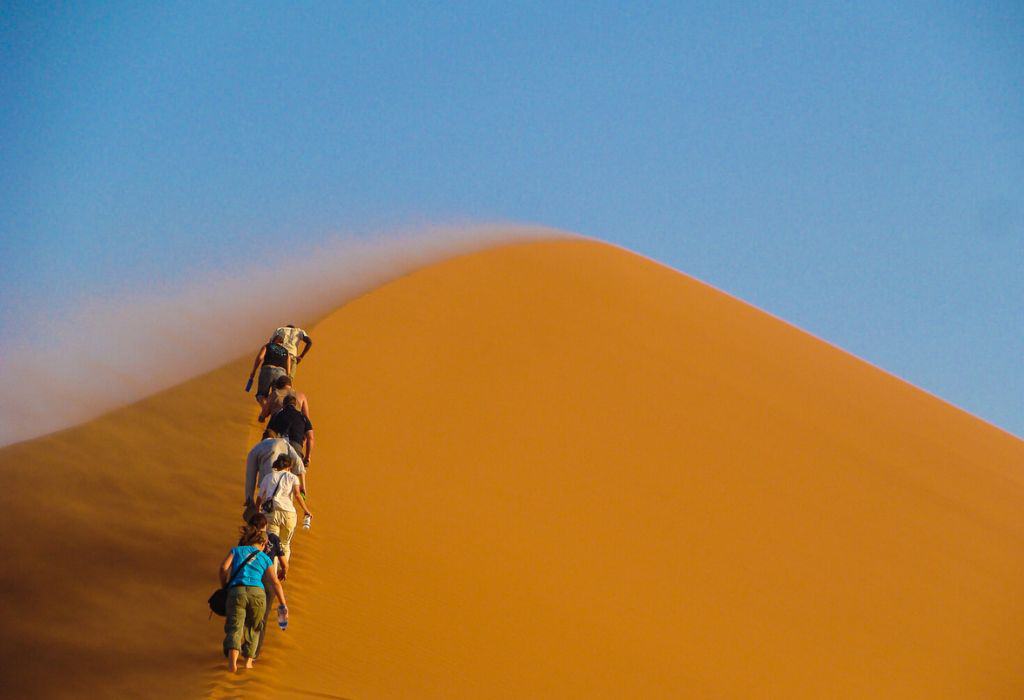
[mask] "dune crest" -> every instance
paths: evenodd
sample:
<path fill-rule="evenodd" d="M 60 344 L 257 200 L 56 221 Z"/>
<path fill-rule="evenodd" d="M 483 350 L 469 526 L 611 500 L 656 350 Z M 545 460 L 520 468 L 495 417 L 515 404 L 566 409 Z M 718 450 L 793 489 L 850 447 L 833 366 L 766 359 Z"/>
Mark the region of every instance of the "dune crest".
<path fill-rule="evenodd" d="M 357 239 L 347 238 L 328 243 L 306 257 L 277 252 L 263 264 L 203 276 L 175 290 L 138 290 L 124 298 L 86 301 L 71 315 L 48 318 L 41 311 L 23 326 L 24 335 L 8 339 L 4 357 L 0 359 L 0 383 L 34 388 L 31 401 L 9 396 L 0 401 L 0 446 L 72 426 L 216 368 L 258 348 L 266 340 L 262 329 L 286 323 L 309 323 L 379 285 L 436 261 L 511 242 L 568 237 L 572 234 L 542 227 L 485 225 L 426 229 L 418 232 Z M 271 293 L 271 281 L 284 278 L 291 280 L 290 294 Z"/>
<path fill-rule="evenodd" d="M 9 530 L 21 524 L 4 582 L 28 601 L 0 636 L 9 688 L 56 696 L 63 678 L 47 678 L 48 664 L 59 661 L 84 696 L 135 693 L 173 697 L 828 697 L 1020 697 L 1024 566 L 1024 443 L 858 359 L 684 275 L 612 246 L 579 240 L 512 244 L 435 264 L 357 298 L 310 329 L 317 343 L 296 377 L 310 400 L 318 447 L 310 473 L 313 530 L 297 535 L 288 592 L 293 618 L 286 634 L 271 629 L 257 669 L 230 678 L 221 668 L 219 625 L 206 620 L 204 602 L 237 523 L 243 457 L 255 431 L 253 402 L 237 388 L 246 360 L 69 431 L 0 450 L 9 468 L 0 503 Z M 182 421 L 197 400 L 208 431 L 180 453 L 164 445 L 192 434 Z M 84 575 L 65 602 L 60 571 L 66 550 Z M 205 485 L 200 500 L 188 499 L 188 485 L 198 479 Z M 184 563 L 165 577 L 165 558 Z"/>

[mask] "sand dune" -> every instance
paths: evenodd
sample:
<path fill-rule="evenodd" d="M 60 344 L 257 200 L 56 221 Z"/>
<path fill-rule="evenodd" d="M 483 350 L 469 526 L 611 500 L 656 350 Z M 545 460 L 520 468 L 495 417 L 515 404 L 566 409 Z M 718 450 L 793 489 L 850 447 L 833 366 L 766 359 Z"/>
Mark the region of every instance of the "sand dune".
<path fill-rule="evenodd" d="M 5 687 L 13 696 L 424 697 L 1022 697 L 1024 542 L 1024 443 L 782 322 L 662 266 L 609 246 L 580 240 L 509 245 L 434 265 L 368 293 L 328 316 L 312 329 L 317 345 L 297 377 L 312 404 L 319 446 L 310 475 L 314 529 L 296 537 L 289 632 L 271 631 L 258 669 L 232 677 L 221 669 L 219 622 L 206 620 L 205 601 L 236 524 L 242 460 L 255 428 L 252 401 L 238 389 L 246 369 L 238 363 L 77 428 L 1 450 L 5 486 L 0 493 L 9 554 L 3 582 L 16 599 L 0 630 Z"/>

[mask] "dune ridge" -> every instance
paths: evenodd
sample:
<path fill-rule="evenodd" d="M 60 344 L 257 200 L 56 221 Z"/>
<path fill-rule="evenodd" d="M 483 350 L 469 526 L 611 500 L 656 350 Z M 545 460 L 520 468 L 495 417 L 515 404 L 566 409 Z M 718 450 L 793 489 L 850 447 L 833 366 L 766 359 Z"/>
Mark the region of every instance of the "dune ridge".
<path fill-rule="evenodd" d="M 0 490 L 0 512 L 21 530 L 3 584 L 28 601 L 16 624 L 0 628 L 7 687 L 60 698 L 64 680 L 46 674 L 59 661 L 81 696 L 460 697 L 1021 697 L 1024 607 L 1018 593 L 1024 570 L 1024 442 L 733 298 L 646 259 L 594 241 L 569 240 L 506 245 L 431 265 L 355 299 L 309 328 L 317 343 L 296 377 L 310 399 L 318 446 L 310 475 L 314 528 L 297 536 L 289 596 L 293 615 L 286 634 L 273 629 L 256 670 L 231 677 L 221 669 L 219 625 L 206 621 L 204 603 L 238 517 L 242 462 L 256 431 L 254 403 L 238 389 L 246 359 L 74 429 L 0 450 L 7 487 Z M 182 562 L 169 581 L 135 580 L 127 571 L 153 572 L 153 547 Z M 182 451 L 162 449 L 169 440 L 192 440 L 185 422 L 197 413 L 209 430 Z M 79 586 L 65 592 L 57 556 L 65 551 L 83 575 Z M 124 496 L 140 530 L 119 527 Z M 210 486 L 196 503 L 186 497 L 195 478 Z M 139 644 L 154 629 L 155 644 Z"/>
<path fill-rule="evenodd" d="M 0 358 L 0 384 L 33 387 L 32 401 L 9 395 L 0 400 L 0 446 L 66 428 L 213 370 L 256 348 L 264 341 L 262 329 L 286 323 L 309 323 L 379 285 L 439 260 L 511 242 L 569 237 L 574 234 L 538 226 L 489 224 L 457 227 L 441 227 L 362 238 L 339 238 L 323 244 L 308 256 L 270 251 L 264 264 L 205 274 L 172 289 L 125 290 L 119 298 L 81 300 L 74 312 L 54 316 L 40 308 L 17 324 L 18 334 L 6 339 L 4 357 Z M 282 295 L 273 280 L 289 279 L 290 292 Z"/>

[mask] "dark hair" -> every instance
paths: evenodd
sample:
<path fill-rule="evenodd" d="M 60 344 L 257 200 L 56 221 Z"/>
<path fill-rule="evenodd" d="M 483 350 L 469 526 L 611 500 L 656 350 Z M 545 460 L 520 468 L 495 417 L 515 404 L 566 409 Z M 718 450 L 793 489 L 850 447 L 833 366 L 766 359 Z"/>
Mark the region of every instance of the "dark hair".
<path fill-rule="evenodd" d="M 284 374 L 277 378 L 274 384 L 276 389 L 280 390 L 292 384 L 292 378 L 286 374 Z"/>
<path fill-rule="evenodd" d="M 241 538 L 239 546 L 245 546 L 249 545 L 261 548 L 265 546 L 267 541 L 267 534 L 265 528 L 267 524 L 266 518 L 263 514 L 259 514 L 250 518 L 249 524 L 240 527 L 240 532 Z M 262 522 L 257 519 L 262 517 Z"/>
<path fill-rule="evenodd" d="M 257 529 L 261 529 L 269 524 L 265 514 L 258 512 L 250 517 L 247 524 Z"/>
<path fill-rule="evenodd" d="M 280 454 L 275 460 L 272 467 L 276 470 L 292 467 L 292 459 L 289 455 L 285 454 Z"/>
<path fill-rule="evenodd" d="M 297 403 L 296 397 L 292 394 L 288 394 L 290 395 L 285 396 L 282 402 L 283 406 L 287 407 L 288 406 L 293 406 Z"/>

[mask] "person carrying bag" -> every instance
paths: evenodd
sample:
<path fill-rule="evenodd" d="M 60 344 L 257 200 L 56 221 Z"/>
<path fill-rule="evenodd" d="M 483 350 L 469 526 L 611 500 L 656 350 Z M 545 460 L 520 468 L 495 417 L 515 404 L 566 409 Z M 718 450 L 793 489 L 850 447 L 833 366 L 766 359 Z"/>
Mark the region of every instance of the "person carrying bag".
<path fill-rule="evenodd" d="M 228 590 L 233 584 L 236 577 L 252 560 L 260 552 L 257 550 L 251 553 L 232 573 L 231 578 L 228 583 L 215 590 L 208 600 L 208 604 L 212 614 L 216 614 L 221 617 L 226 617 L 226 606 Z"/>
<path fill-rule="evenodd" d="M 267 532 L 277 535 L 280 539 L 286 562 L 290 562 L 290 547 L 297 523 L 297 515 L 293 500 L 297 501 L 306 515 L 312 517 L 301 491 L 299 478 L 289 471 L 291 466 L 291 458 L 287 455 L 280 455 L 274 462 L 272 472 L 260 482 L 256 505 L 267 515 L 268 523 Z"/>
<path fill-rule="evenodd" d="M 268 589 L 272 590 L 281 603 L 279 610 L 283 619 L 287 622 L 287 607 L 285 595 L 272 559 L 264 551 L 268 540 L 266 524 L 247 525 L 242 528 L 240 545 L 231 549 L 222 563 L 218 572 L 222 587 L 212 595 L 209 601 L 211 611 L 225 616 L 223 651 L 229 662 L 229 670 L 236 672 L 240 653 L 245 659 L 247 669 L 252 667 L 264 621 Z M 243 562 L 237 568 L 232 565 L 239 561 Z M 220 599 L 223 595 L 223 607 Z"/>

